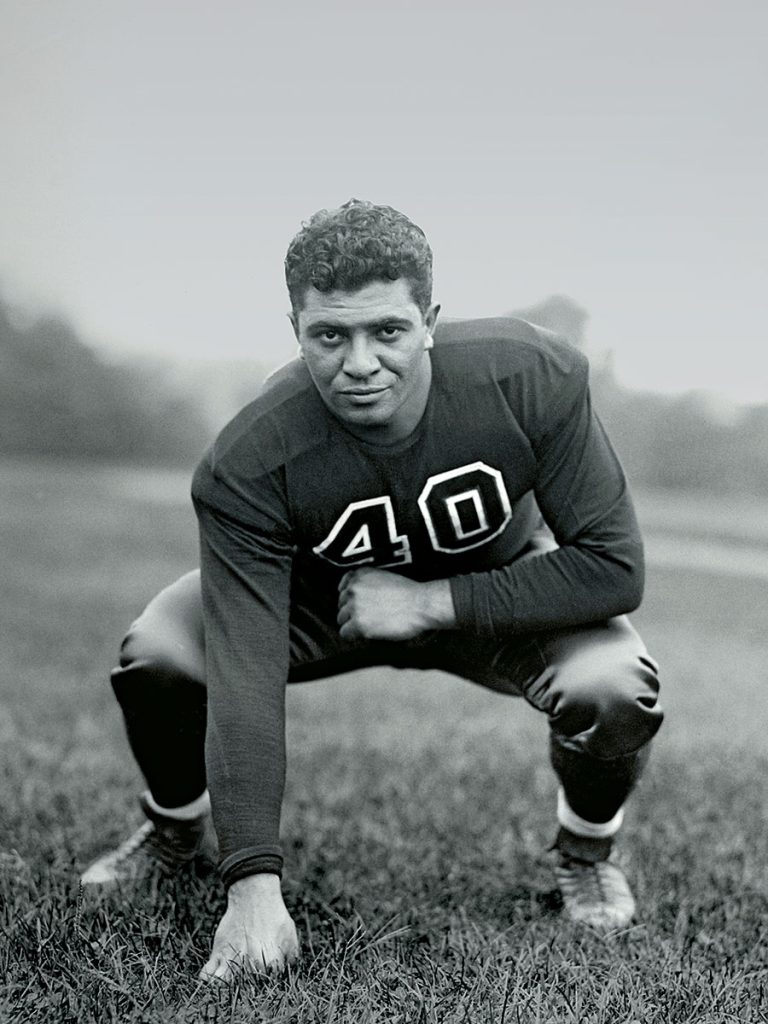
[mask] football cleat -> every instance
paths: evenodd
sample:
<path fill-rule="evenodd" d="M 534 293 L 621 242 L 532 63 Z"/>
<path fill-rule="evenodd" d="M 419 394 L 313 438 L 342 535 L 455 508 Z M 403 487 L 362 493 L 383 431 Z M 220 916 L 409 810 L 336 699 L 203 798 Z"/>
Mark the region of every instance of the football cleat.
<path fill-rule="evenodd" d="M 214 864 L 218 858 L 218 845 L 210 812 L 190 820 L 173 819 L 152 810 L 142 795 L 139 801 L 148 820 L 115 849 L 107 852 L 91 863 L 81 875 L 80 882 L 84 887 L 108 886 L 139 882 L 156 874 L 170 874 L 182 866 L 198 859 Z"/>
<path fill-rule="evenodd" d="M 614 863 L 608 861 L 588 862 L 566 857 L 562 857 L 555 870 L 566 914 L 575 922 L 603 931 L 625 928 L 633 919 L 636 909 L 635 901 L 626 878 L 620 868 Z"/>

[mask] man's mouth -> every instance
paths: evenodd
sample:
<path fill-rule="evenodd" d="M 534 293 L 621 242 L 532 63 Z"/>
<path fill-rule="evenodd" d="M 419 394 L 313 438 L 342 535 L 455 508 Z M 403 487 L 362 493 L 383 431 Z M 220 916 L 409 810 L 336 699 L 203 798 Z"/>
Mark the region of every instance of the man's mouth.
<path fill-rule="evenodd" d="M 358 385 L 354 386 L 351 386 L 341 389 L 343 394 L 370 394 L 379 392 L 388 389 L 389 385 Z"/>
<path fill-rule="evenodd" d="M 342 389 L 340 393 L 345 399 L 355 404 L 364 404 L 375 401 L 379 397 L 389 390 L 389 386 L 382 386 L 361 386 L 346 388 Z"/>

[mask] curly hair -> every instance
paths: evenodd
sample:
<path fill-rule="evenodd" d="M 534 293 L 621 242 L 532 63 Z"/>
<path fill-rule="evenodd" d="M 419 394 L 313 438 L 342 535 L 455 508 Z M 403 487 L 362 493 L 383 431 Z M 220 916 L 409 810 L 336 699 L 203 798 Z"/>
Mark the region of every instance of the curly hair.
<path fill-rule="evenodd" d="M 424 314 L 431 304 L 432 282 L 432 251 L 422 230 L 401 213 L 390 207 L 351 198 L 338 209 L 318 211 L 305 223 L 290 244 L 285 259 L 286 282 L 294 313 L 301 309 L 307 288 L 311 286 L 322 292 L 338 289 L 352 291 L 374 281 L 406 279 L 414 302 Z"/>

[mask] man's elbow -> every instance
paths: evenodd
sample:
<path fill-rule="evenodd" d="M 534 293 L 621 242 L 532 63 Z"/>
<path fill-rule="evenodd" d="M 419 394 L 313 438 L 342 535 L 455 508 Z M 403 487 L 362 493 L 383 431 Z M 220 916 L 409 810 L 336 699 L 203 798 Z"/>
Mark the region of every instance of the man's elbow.
<path fill-rule="evenodd" d="M 635 611 L 641 604 L 644 592 L 645 578 L 644 564 L 642 556 L 630 563 L 626 562 L 614 563 L 611 575 L 611 617 Z"/>

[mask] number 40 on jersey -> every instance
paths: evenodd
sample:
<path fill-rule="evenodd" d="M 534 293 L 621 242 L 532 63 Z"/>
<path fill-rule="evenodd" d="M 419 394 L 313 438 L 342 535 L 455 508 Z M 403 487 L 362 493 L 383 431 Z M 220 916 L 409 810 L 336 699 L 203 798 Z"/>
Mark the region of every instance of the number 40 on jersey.
<path fill-rule="evenodd" d="M 501 472 L 479 461 L 429 477 L 417 500 L 434 551 L 452 554 L 461 553 L 489 542 L 504 530 L 511 518 L 511 505 Z M 413 562 L 409 535 L 399 532 L 394 506 L 390 496 L 385 495 L 350 503 L 340 516 L 323 542 L 312 549 L 316 554 L 338 566 L 346 568 L 362 565 L 395 566 Z"/>

